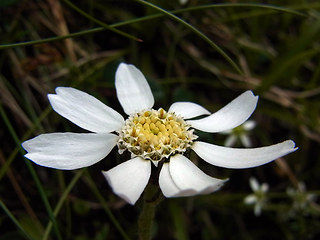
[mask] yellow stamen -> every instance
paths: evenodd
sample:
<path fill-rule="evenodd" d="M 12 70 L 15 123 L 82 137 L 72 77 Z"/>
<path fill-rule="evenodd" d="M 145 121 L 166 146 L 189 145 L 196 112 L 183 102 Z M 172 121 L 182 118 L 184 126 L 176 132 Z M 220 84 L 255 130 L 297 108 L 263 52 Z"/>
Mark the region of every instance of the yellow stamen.
<path fill-rule="evenodd" d="M 128 149 L 134 156 L 138 156 L 155 161 L 159 161 L 164 158 L 168 158 L 172 154 L 185 152 L 188 147 L 190 147 L 193 140 L 197 138 L 197 136 L 193 134 L 193 131 L 187 123 L 180 117 L 172 113 L 168 113 L 161 108 L 158 111 L 153 109 L 140 112 L 130 116 L 126 121 L 126 123 L 119 133 L 120 138 L 118 142 L 118 146 L 121 152 Z"/>

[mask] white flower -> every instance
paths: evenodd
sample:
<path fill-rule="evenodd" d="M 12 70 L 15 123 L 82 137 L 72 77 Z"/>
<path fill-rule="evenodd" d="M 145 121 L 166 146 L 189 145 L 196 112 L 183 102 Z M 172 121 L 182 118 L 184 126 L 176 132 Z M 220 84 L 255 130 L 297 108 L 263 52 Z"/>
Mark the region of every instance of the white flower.
<path fill-rule="evenodd" d="M 296 189 L 292 188 L 291 187 L 287 188 L 287 194 L 292 198 L 293 202 L 293 208 L 290 214 L 294 214 L 296 210 L 297 211 L 305 211 L 310 204 L 312 202 L 316 200 L 316 195 L 314 194 L 309 193 L 306 191 L 306 187 L 304 183 L 303 182 L 299 182 Z"/>
<path fill-rule="evenodd" d="M 188 1 L 189 0 L 179 0 L 179 2 L 181 5 L 185 5 Z"/>
<path fill-rule="evenodd" d="M 167 197 L 190 196 L 210 193 L 219 189 L 225 181 L 208 176 L 182 154 L 189 148 L 193 150 L 203 159 L 209 163 L 217 166 L 229 168 L 249 168 L 264 164 L 296 150 L 294 142 L 290 140 L 267 147 L 246 149 L 228 148 L 194 140 L 198 137 L 194 133 L 194 129 L 211 133 L 224 131 L 238 126 L 247 120 L 256 108 L 258 97 L 253 95 L 252 91 L 246 91 L 219 111 L 212 114 L 201 106 L 191 102 L 177 102 L 171 105 L 167 112 L 162 109 L 156 110 L 152 109 L 154 102 L 153 94 L 144 76 L 135 66 L 121 63 L 116 71 L 115 84 L 118 99 L 125 112 L 129 116 L 126 120 L 117 112 L 86 93 L 69 87 L 56 87 L 56 94 L 49 94 L 48 98 L 54 110 L 80 127 L 93 133 L 55 133 L 43 134 L 21 144 L 27 152 L 26 157 L 40 165 L 48 167 L 67 170 L 80 168 L 92 165 L 106 157 L 117 144 L 120 153 L 127 150 L 131 152 L 131 159 L 103 173 L 115 193 L 131 204 L 135 203 L 139 198 L 148 182 L 151 174 L 151 164 L 162 166 L 159 177 L 159 184 L 163 194 Z M 202 115 L 210 115 L 198 120 L 186 120 Z"/>
<path fill-rule="evenodd" d="M 254 213 L 257 217 L 258 216 L 261 214 L 262 209 L 264 206 L 266 202 L 267 198 L 266 199 L 266 194 L 269 188 L 268 184 L 266 183 L 264 183 L 260 185 L 257 180 L 253 177 L 252 176 L 249 180 L 249 183 L 251 188 L 253 192 L 253 194 L 248 195 L 244 200 L 245 204 L 252 205 L 250 204 L 254 204 Z"/>
<path fill-rule="evenodd" d="M 235 145 L 239 139 L 243 146 L 247 147 L 251 147 L 252 145 L 251 141 L 248 135 L 248 132 L 253 129 L 256 125 L 256 122 L 252 120 L 249 120 L 247 121 L 241 125 L 235 128 L 221 132 L 221 134 L 225 134 L 229 135 L 226 140 L 224 144 L 226 147 L 230 147 Z"/>

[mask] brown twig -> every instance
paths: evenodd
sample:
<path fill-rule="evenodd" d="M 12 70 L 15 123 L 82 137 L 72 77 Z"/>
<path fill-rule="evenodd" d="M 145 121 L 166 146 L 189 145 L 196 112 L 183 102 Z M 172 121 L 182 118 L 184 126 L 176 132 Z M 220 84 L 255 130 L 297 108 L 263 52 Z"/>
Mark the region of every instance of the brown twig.
<path fill-rule="evenodd" d="M 59 30 L 59 35 L 67 35 L 70 33 L 69 32 L 63 13 L 60 2 L 59 0 L 48 0 L 48 2 L 51 8 L 52 12 L 53 15 L 56 21 L 57 26 Z M 71 39 L 64 39 L 65 42 L 68 55 L 73 63 L 74 62 L 76 61 L 76 55 L 74 49 L 73 40 Z"/>
<path fill-rule="evenodd" d="M 15 174 L 11 171 L 13 170 L 8 169 L 7 171 L 7 175 L 17 195 L 29 216 L 33 219 L 40 223 L 40 221 L 32 208 L 29 203 L 24 193 L 15 177 Z M 5 158 L 2 152 L 0 150 L 0 161 L 1 165 L 4 165 L 5 163 Z"/>

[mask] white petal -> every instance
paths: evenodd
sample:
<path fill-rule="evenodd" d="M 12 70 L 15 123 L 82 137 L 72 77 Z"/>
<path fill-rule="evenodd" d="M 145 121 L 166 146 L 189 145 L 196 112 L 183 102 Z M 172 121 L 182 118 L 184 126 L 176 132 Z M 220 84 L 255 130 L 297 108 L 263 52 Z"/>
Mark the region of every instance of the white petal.
<path fill-rule="evenodd" d="M 82 128 L 94 132 L 105 133 L 120 129 L 124 122 L 123 117 L 117 112 L 111 108 L 107 106 L 100 101 L 94 97 L 86 93 L 76 89 L 69 87 L 56 87 L 56 94 L 48 94 L 49 100 L 54 110 L 61 115 L 74 123 Z"/>
<path fill-rule="evenodd" d="M 171 197 L 192 196 L 202 194 L 207 194 L 216 191 L 224 184 L 225 180 L 216 179 L 207 175 L 203 172 L 195 165 L 188 159 L 182 155 L 178 154 L 170 158 L 170 163 L 165 163 L 160 173 L 159 180 L 159 184 L 161 189 L 163 193 L 166 197 Z"/>
<path fill-rule="evenodd" d="M 267 183 L 263 183 L 261 186 L 261 191 L 265 193 L 269 190 L 269 185 Z"/>
<path fill-rule="evenodd" d="M 245 130 L 249 131 L 252 130 L 254 127 L 255 129 L 256 123 L 254 120 L 249 120 L 247 121 L 243 124 L 244 131 Z"/>
<path fill-rule="evenodd" d="M 252 204 L 253 204 L 257 202 L 257 197 L 255 196 L 257 195 L 251 194 L 247 196 L 246 196 L 244 200 L 244 203 L 249 205 Z"/>
<path fill-rule="evenodd" d="M 233 146 L 236 142 L 237 138 L 235 135 L 230 135 L 225 141 L 224 146 L 229 147 Z"/>
<path fill-rule="evenodd" d="M 257 202 L 254 207 L 254 212 L 255 216 L 260 216 L 261 214 L 262 207 L 261 203 Z"/>
<path fill-rule="evenodd" d="M 248 148 L 252 146 L 251 141 L 247 134 L 243 133 L 245 134 L 243 134 L 239 136 L 241 141 L 243 145 L 243 146 Z"/>
<path fill-rule="evenodd" d="M 116 72 L 115 81 L 116 90 L 119 101 L 124 110 L 125 113 L 129 115 L 143 110 L 152 108 L 154 104 L 154 98 L 150 88 L 144 76 L 139 69 L 132 65 L 124 64 L 126 63 L 121 63 L 118 68 Z"/>
<path fill-rule="evenodd" d="M 155 167 L 158 167 L 159 161 L 155 161 L 151 160 Z"/>
<path fill-rule="evenodd" d="M 234 132 L 233 131 L 232 129 L 230 129 L 220 132 L 219 133 L 219 134 L 230 135 Z"/>
<path fill-rule="evenodd" d="M 235 169 L 255 167 L 269 162 L 297 150 L 293 141 L 289 140 L 273 145 L 264 147 L 243 149 L 239 148 L 231 148 L 219 146 L 203 142 L 195 141 L 191 148 L 203 159 L 209 163 L 216 166 Z"/>
<path fill-rule="evenodd" d="M 115 167 L 108 171 L 104 171 L 102 172 L 107 180 L 109 184 L 112 188 L 114 193 L 116 194 L 132 205 L 137 201 L 145 188 L 149 180 L 151 172 L 151 162 L 145 160 L 140 157 L 136 157 L 121 164 Z"/>
<path fill-rule="evenodd" d="M 119 137 L 113 134 L 103 133 L 51 133 L 40 135 L 30 140 L 26 141 L 22 144 L 23 147 L 28 153 L 24 156 L 37 164 L 47 167 L 65 170 L 71 170 L 89 166 L 98 162 L 108 155 L 116 144 L 118 138 Z"/>
<path fill-rule="evenodd" d="M 238 97 L 221 109 L 215 113 L 207 117 L 197 120 L 192 120 L 186 121 L 193 127 L 199 130 L 207 132 L 219 132 L 234 128 L 240 125 L 246 121 L 251 115 L 255 109 L 258 101 L 258 96 L 253 95 L 252 91 L 246 91 Z"/>
<path fill-rule="evenodd" d="M 200 105 L 190 102 L 176 102 L 171 105 L 168 111 L 169 112 L 173 112 L 177 115 L 179 115 L 183 117 L 184 119 L 188 119 L 202 115 L 209 115 L 210 113 L 210 112 Z"/>
<path fill-rule="evenodd" d="M 176 196 L 179 194 L 180 190 L 174 182 L 170 174 L 169 169 L 169 163 L 167 162 L 165 162 L 162 167 L 160 172 L 159 179 L 159 185 L 164 195 L 164 196 L 169 197 Z"/>
<path fill-rule="evenodd" d="M 249 179 L 250 186 L 253 191 L 254 192 L 255 192 L 259 191 L 260 187 L 260 185 L 257 180 L 256 178 L 252 177 Z"/>

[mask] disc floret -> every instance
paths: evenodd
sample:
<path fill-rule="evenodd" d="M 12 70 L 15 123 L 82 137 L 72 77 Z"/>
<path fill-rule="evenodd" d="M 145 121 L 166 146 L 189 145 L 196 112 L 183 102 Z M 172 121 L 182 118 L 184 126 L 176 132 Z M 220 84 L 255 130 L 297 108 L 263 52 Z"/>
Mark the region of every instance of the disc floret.
<path fill-rule="evenodd" d="M 193 132 L 195 130 L 190 129 L 190 125 L 187 124 L 182 117 L 178 116 L 174 113 L 167 112 L 161 108 L 158 110 L 154 110 L 154 109 L 142 111 L 129 116 L 119 134 L 120 137 L 118 142 L 119 152 L 121 153 L 126 150 L 130 151 L 133 157 L 137 156 L 154 161 L 159 161 L 176 153 L 182 153 L 186 151 L 197 137 Z"/>

